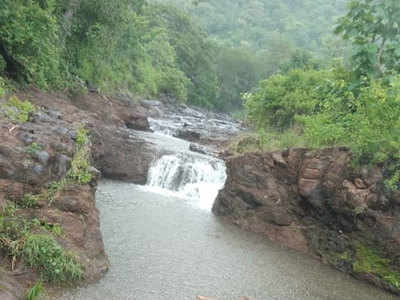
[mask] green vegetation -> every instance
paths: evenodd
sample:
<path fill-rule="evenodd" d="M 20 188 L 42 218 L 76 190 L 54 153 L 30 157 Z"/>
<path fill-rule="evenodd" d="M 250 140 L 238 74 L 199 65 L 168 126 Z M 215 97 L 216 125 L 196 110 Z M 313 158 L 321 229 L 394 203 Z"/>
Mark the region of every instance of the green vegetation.
<path fill-rule="evenodd" d="M 28 146 L 26 150 L 27 153 L 31 155 L 35 154 L 37 152 L 42 150 L 42 146 L 39 144 L 35 142 L 34 142 Z"/>
<path fill-rule="evenodd" d="M 88 131 L 82 127 L 77 130 L 76 141 L 76 147 L 74 156 L 71 163 L 71 167 L 67 174 L 67 178 L 71 180 L 80 184 L 87 184 L 92 180 L 92 176 L 89 170 L 90 166 L 90 161 L 89 163 L 90 155 L 90 143 L 88 135 Z"/>
<path fill-rule="evenodd" d="M 39 199 L 40 198 L 39 195 L 35 195 L 28 193 L 23 196 L 22 203 L 22 207 L 27 208 L 31 208 L 36 206 Z"/>
<path fill-rule="evenodd" d="M 30 1 L 18 0 L 5 0 L 0 5 L 0 76 L 6 76 L 18 82 L 31 84 L 43 89 L 69 88 L 75 90 L 82 90 L 92 88 L 107 92 L 120 91 L 152 96 L 166 94 L 182 101 L 188 100 L 194 104 L 211 107 L 217 91 L 215 51 L 204 33 L 183 13 L 171 7 L 150 5 L 143 1 L 121 0 L 112 2 L 105 0 L 87 0 L 83 1 L 61 0 L 34 0 Z M 0 91 L 3 95 L 3 87 L 1 83 Z"/>
<path fill-rule="evenodd" d="M 287 48 L 299 48 L 319 52 L 331 40 L 331 29 L 338 17 L 342 16 L 345 11 L 346 0 L 329 1 L 321 0 L 300 0 L 296 1 L 288 0 L 197 0 L 193 1 L 181 0 L 155 0 L 155 2 L 174 4 L 190 14 L 198 21 L 211 37 L 223 45 L 236 48 L 245 47 L 267 52 L 279 52 Z"/>
<path fill-rule="evenodd" d="M 342 34 L 344 39 L 349 40 L 353 43 L 353 67 L 358 76 L 379 77 L 392 75 L 396 75 L 400 70 L 400 44 L 399 40 L 400 36 L 399 24 L 400 14 L 400 5 L 399 1 L 393 0 L 379 1 L 360 0 L 356 1 L 350 1 L 348 14 L 340 19 L 339 25 L 336 29 L 336 33 Z"/>
<path fill-rule="evenodd" d="M 62 247 L 51 236 L 33 234 L 26 237 L 22 247 L 22 254 L 25 262 L 41 274 L 43 280 L 50 282 L 72 282 L 81 279 L 83 272 L 81 265 L 77 263 L 74 257 L 66 253 Z"/>
<path fill-rule="evenodd" d="M 23 101 L 19 100 L 16 96 L 13 96 L 4 104 L 0 106 L 0 112 L 3 112 L 7 118 L 13 122 L 18 123 L 24 123 L 29 121 L 31 117 L 31 116 L 35 111 L 36 109 L 34 105 L 28 101 Z"/>
<path fill-rule="evenodd" d="M 62 231 L 59 225 L 41 222 L 36 219 L 30 220 L 20 217 L 16 213 L 16 209 L 12 210 L 4 210 L 0 215 L 0 249 L 9 255 L 11 260 L 11 268 L 13 269 L 17 260 L 21 259 L 39 273 L 42 279 L 47 282 L 67 283 L 75 281 L 81 278 L 83 273 L 82 267 L 76 260 L 73 255 L 66 253 L 53 237 L 48 234 L 60 235 Z M 38 230 L 47 234 L 37 234 Z"/>
<path fill-rule="evenodd" d="M 281 147 L 300 145 L 303 140 L 303 145 L 316 148 L 330 146 L 347 146 L 352 150 L 354 161 L 363 164 L 379 164 L 385 166 L 386 186 L 391 189 L 399 188 L 400 166 L 400 79 L 398 75 L 397 52 L 400 52 L 398 21 L 396 17 L 400 12 L 400 3 L 392 1 L 377 4 L 368 0 L 359 1 L 351 1 L 348 14 L 339 21 L 336 32 L 353 43 L 354 54 L 348 66 L 333 61 L 330 68 L 319 66 L 305 56 L 298 55 L 281 74 L 277 74 L 261 82 L 256 90 L 245 95 L 245 106 L 248 112 L 248 121 L 259 133 L 260 143 L 270 145 L 277 142 L 269 136 L 279 136 Z"/>
<path fill-rule="evenodd" d="M 356 245 L 356 254 L 355 261 L 353 264 L 353 270 L 358 273 L 371 273 L 379 277 L 395 288 L 400 288 L 400 270 L 393 270 L 390 265 L 390 260 L 380 256 L 379 251 L 365 246 L 360 243 Z"/>
<path fill-rule="evenodd" d="M 169 5 L 163 5 L 156 2 L 125 0 L 112 1 L 102 0 L 16 0 L 5 0 L 0 5 L 0 76 L 10 78 L 20 83 L 34 85 L 43 89 L 69 89 L 76 92 L 94 89 L 105 92 L 119 92 L 152 96 L 164 94 L 190 104 L 226 111 L 236 111 L 241 109 L 242 102 L 240 94 L 251 90 L 260 79 L 268 77 L 281 69 L 285 70 L 306 60 L 316 62 L 311 57 L 330 57 L 334 52 L 327 49 L 339 49 L 336 53 L 342 53 L 343 45 L 331 38 L 330 31 L 336 17 L 342 14 L 345 0 L 332 2 L 303 0 L 297 2 L 274 0 L 197 1 L 198 5 L 179 0 L 162 2 L 175 4 L 179 8 Z M 4 91 L 0 81 L 0 97 Z"/>
<path fill-rule="evenodd" d="M 76 148 L 70 169 L 67 173 L 66 177 L 56 182 L 51 183 L 45 191 L 39 194 L 34 194 L 28 193 L 15 203 L 10 203 L 4 207 L 0 213 L 0 249 L 10 258 L 12 270 L 18 260 L 22 260 L 34 270 L 40 274 L 42 280 L 46 282 L 63 283 L 70 283 L 79 280 L 83 275 L 83 270 L 81 265 L 73 255 L 65 251 L 59 244 L 54 237 L 62 236 L 63 230 L 59 224 L 54 224 L 36 219 L 31 219 L 18 215 L 19 209 L 33 208 L 39 205 L 39 201 L 47 200 L 50 206 L 52 204 L 57 193 L 64 189 L 67 184 L 85 184 L 91 181 L 91 175 L 89 171 L 90 140 L 88 136 L 88 131 L 81 126 L 77 131 L 76 140 Z M 35 297 L 40 290 L 40 286 L 34 286 L 26 297 Z M 33 153 L 41 149 L 38 145 L 30 145 L 28 153 Z"/>
<path fill-rule="evenodd" d="M 26 294 L 25 299 L 26 300 L 36 300 L 40 299 L 40 296 L 43 291 L 43 289 L 42 282 L 38 282 L 30 288 Z"/>
<path fill-rule="evenodd" d="M 5 95 L 6 91 L 4 79 L 0 76 L 0 99 Z M 0 70 L 2 70 L 1 66 L 0 65 Z M 0 61 L 1 63 L 1 58 Z"/>

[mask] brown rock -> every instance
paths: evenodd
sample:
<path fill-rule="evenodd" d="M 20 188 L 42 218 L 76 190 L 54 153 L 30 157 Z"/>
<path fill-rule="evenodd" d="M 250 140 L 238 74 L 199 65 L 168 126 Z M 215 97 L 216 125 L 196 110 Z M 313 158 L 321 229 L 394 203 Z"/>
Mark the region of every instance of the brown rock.
<path fill-rule="evenodd" d="M 128 115 L 126 115 L 123 119 L 124 121 L 126 126 L 131 129 L 143 131 L 147 131 L 151 132 L 150 126 L 147 118 L 145 115 L 138 113 L 132 113 Z"/>
<path fill-rule="evenodd" d="M 356 179 L 355 179 L 354 183 L 357 188 L 360 189 L 366 189 L 367 187 L 367 186 L 362 179 L 358 178 Z"/>
<path fill-rule="evenodd" d="M 364 167 L 362 174 L 356 174 L 350 163 L 351 153 L 342 147 L 311 151 L 300 149 L 291 149 L 281 153 L 249 153 L 238 156 L 232 156 L 225 159 L 228 177 L 224 188 L 219 193 L 213 207 L 214 213 L 223 215 L 244 229 L 263 234 L 272 240 L 287 247 L 312 254 L 346 272 L 354 273 L 351 266 L 354 260 L 344 261 L 340 259 L 332 260 L 332 255 L 344 256 L 342 254 L 355 252 L 354 240 L 381 250 L 384 257 L 396 257 L 400 250 L 400 192 L 393 192 L 389 201 L 379 182 L 382 178 L 380 170 L 372 168 L 367 175 Z M 363 277 L 381 287 L 400 294 L 400 289 L 395 291 L 381 280 L 369 272 Z M 400 268 L 398 260 L 392 260 L 391 263 Z M 280 157 L 286 161 L 287 167 L 283 167 Z"/>
<path fill-rule="evenodd" d="M 303 170 L 301 177 L 305 179 L 319 179 L 321 175 L 321 170 L 317 169 L 308 169 L 308 168 Z"/>
<path fill-rule="evenodd" d="M 319 181 L 310 179 L 301 178 L 299 181 L 298 185 L 299 189 L 299 194 L 304 197 L 306 198 L 310 197 L 317 188 L 319 185 Z"/>
<path fill-rule="evenodd" d="M 272 152 L 272 157 L 275 163 L 278 165 L 282 167 L 286 167 L 288 166 L 287 163 L 280 152 L 274 152 L 273 154 Z"/>
<path fill-rule="evenodd" d="M 139 184 L 146 184 L 148 171 L 152 162 L 157 155 L 158 151 L 149 143 L 145 141 L 133 132 L 128 130 L 100 126 L 93 128 L 92 133 L 95 166 L 106 178 L 122 180 L 133 182 Z"/>

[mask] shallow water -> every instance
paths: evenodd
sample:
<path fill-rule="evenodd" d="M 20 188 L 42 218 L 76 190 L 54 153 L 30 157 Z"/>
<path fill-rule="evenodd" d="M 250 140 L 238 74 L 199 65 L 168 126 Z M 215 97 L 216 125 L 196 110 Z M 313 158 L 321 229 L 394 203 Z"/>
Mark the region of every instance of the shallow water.
<path fill-rule="evenodd" d="M 157 194 L 136 185 L 107 181 L 100 184 L 97 196 L 97 205 L 101 213 L 101 223 L 105 246 L 111 262 L 110 272 L 98 283 L 66 294 L 58 299 L 91 300 L 121 300 L 136 299 L 145 300 L 172 299 L 177 300 L 190 299 L 194 300 L 196 295 L 219 297 L 225 300 L 236 299 L 241 296 L 247 296 L 255 300 L 264 300 L 277 299 L 281 300 L 324 299 L 375 300 L 396 299 L 395 297 L 322 264 L 308 256 L 284 249 L 268 241 L 262 236 L 243 231 L 235 226 L 222 221 L 211 214 L 210 209 L 198 204 L 194 199 L 185 199 Z"/>

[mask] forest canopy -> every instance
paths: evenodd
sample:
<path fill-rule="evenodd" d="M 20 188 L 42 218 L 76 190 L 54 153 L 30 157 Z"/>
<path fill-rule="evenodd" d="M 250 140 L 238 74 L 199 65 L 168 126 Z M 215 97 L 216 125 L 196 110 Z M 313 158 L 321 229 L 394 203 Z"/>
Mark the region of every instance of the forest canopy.
<path fill-rule="evenodd" d="M 144 0 L 120 0 L 116 1 L 98 0 L 5 0 L 0 2 L 0 75 L 20 83 L 33 85 L 45 89 L 97 89 L 104 92 L 123 92 L 152 97 L 164 94 L 190 104 L 226 111 L 242 110 L 242 94 L 251 90 L 259 81 L 281 70 L 287 70 L 300 64 L 320 64 L 317 58 L 329 56 L 333 49 L 343 50 L 343 44 L 333 40 L 330 31 L 336 17 L 341 12 L 344 0 L 311 5 L 311 1 L 200 1 L 196 4 L 190 1 L 167 1 L 149 3 Z M 329 42 L 331 47 L 323 46 Z"/>

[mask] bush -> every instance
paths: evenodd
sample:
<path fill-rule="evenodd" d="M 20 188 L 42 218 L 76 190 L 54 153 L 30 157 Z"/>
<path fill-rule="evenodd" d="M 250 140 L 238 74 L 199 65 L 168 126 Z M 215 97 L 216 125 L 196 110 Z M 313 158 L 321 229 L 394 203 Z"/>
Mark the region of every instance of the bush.
<path fill-rule="evenodd" d="M 16 96 L 12 96 L 6 103 L 0 107 L 4 112 L 7 118 L 14 122 L 19 123 L 24 123 L 29 121 L 31 116 L 35 111 L 36 109 L 34 105 L 28 101 L 23 101 L 19 100 Z"/>
<path fill-rule="evenodd" d="M 29 235 L 24 242 L 22 251 L 25 262 L 30 266 L 40 273 L 44 280 L 50 282 L 70 282 L 78 280 L 82 278 L 83 272 L 82 267 L 72 255 L 67 254 L 61 246 L 52 237 L 45 235 Z"/>
<path fill-rule="evenodd" d="M 18 80 L 36 84 L 40 87 L 47 88 L 51 84 L 58 82 L 59 77 L 60 55 L 58 29 L 57 19 L 54 15 L 54 1 L 36 1 L 14 0 L 5 0 L 0 6 L 0 44 L 2 47 L 1 55 L 5 58 L 7 57 L 7 72 L 13 77 Z"/>
<path fill-rule="evenodd" d="M 359 93 L 351 98 L 351 101 L 347 101 L 347 105 L 341 105 L 340 101 L 345 100 L 337 98 L 326 103 L 321 109 L 321 113 L 303 118 L 305 135 L 310 144 L 317 147 L 335 145 L 346 145 L 351 148 L 356 160 L 363 163 L 382 163 L 386 161 L 400 158 L 400 89 L 397 87 L 388 87 L 381 81 L 376 81 L 365 87 L 361 88 Z"/>
<path fill-rule="evenodd" d="M 286 75 L 276 75 L 271 77 L 267 80 L 261 82 L 255 93 L 246 95 L 245 107 L 248 111 L 248 119 L 258 128 L 262 128 L 271 127 L 278 130 L 288 129 L 294 125 L 296 116 L 308 115 L 313 114 L 324 99 L 324 93 L 332 77 L 331 73 L 327 71 L 303 70 L 292 70 Z"/>
<path fill-rule="evenodd" d="M 88 131 L 84 127 L 80 127 L 77 132 L 76 139 L 75 144 L 76 142 L 76 148 L 74 156 L 71 163 L 71 167 L 67 174 L 67 178 L 80 184 L 86 184 L 90 182 L 92 178 L 92 176 L 89 170 L 90 166 L 90 147 L 89 143 L 90 141 L 88 135 Z"/>
<path fill-rule="evenodd" d="M 274 144 L 282 147 L 298 145 L 298 136 L 303 134 L 304 144 L 311 147 L 346 146 L 352 150 L 354 161 L 360 164 L 380 164 L 384 166 L 386 179 L 386 186 L 391 189 L 399 188 L 400 159 L 400 77 L 395 80 L 374 80 L 362 79 L 354 80 L 351 73 L 346 71 L 340 66 L 332 70 L 318 71 L 311 70 L 307 71 L 294 70 L 287 75 L 277 75 L 263 82 L 255 93 L 247 96 L 246 105 L 250 119 L 260 134 L 261 145 L 268 145 Z M 293 135 L 289 128 L 297 127 L 297 134 Z M 279 142 L 275 142 L 274 136 L 278 138 Z M 280 135 L 275 134 L 277 128 Z"/>

